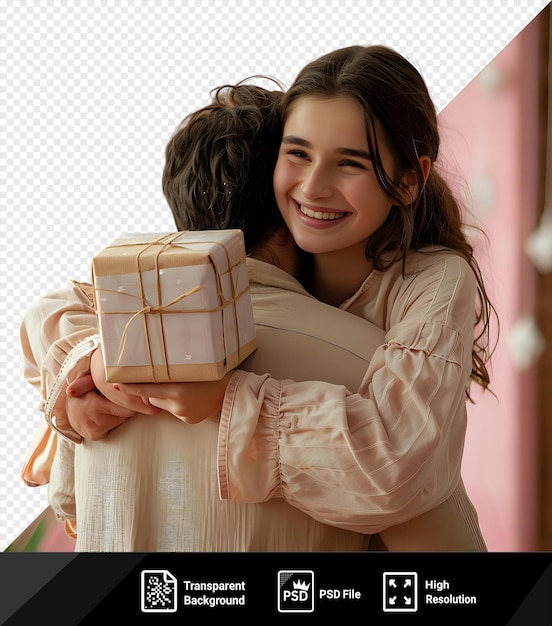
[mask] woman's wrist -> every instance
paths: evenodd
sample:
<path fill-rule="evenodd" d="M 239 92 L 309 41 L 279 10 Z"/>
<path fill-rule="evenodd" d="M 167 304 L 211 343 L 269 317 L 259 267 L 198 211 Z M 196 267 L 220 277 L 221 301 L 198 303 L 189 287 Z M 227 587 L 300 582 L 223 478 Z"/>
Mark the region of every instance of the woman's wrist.
<path fill-rule="evenodd" d="M 90 371 L 91 354 L 95 351 L 99 344 L 99 335 L 92 335 L 79 343 L 69 352 L 59 371 L 55 381 L 41 409 L 45 420 L 51 428 L 65 438 L 75 443 L 80 442 L 80 437 L 66 423 L 66 412 L 65 407 L 67 386 L 80 375 Z"/>

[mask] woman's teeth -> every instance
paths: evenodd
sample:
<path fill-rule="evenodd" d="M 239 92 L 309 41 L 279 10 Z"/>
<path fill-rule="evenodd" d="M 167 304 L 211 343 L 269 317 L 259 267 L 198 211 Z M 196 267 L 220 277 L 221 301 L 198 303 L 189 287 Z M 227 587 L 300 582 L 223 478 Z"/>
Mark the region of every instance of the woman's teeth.
<path fill-rule="evenodd" d="M 301 212 L 309 217 L 316 219 L 323 220 L 336 220 L 343 217 L 347 214 L 343 212 L 323 212 L 313 211 L 301 205 L 300 208 Z"/>

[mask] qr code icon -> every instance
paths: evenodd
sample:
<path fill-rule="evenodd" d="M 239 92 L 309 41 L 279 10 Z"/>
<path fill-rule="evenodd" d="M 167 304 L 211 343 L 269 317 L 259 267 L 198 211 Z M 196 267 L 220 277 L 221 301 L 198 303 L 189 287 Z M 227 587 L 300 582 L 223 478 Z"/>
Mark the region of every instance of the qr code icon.
<path fill-rule="evenodd" d="M 177 608 L 177 580 L 168 570 L 162 569 L 157 570 L 143 570 L 141 573 L 141 611 L 149 613 L 163 613 L 176 612 Z"/>

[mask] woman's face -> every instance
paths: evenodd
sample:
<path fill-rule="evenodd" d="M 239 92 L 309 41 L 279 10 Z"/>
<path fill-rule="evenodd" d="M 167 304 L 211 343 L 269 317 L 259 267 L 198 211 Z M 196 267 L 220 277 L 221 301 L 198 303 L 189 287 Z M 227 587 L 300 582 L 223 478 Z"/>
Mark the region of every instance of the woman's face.
<path fill-rule="evenodd" d="M 324 98 L 311 96 L 302 96 L 293 105 L 284 124 L 283 137 L 274 174 L 274 189 L 280 211 L 297 244 L 306 251 L 314 253 L 332 252 L 358 246 L 363 255 L 366 239 L 384 223 L 391 208 L 391 201 L 379 184 L 369 154 L 364 119 L 360 105 L 349 97 Z M 393 159 L 380 132 L 378 136 L 379 151 L 385 171 L 391 176 L 393 171 Z"/>

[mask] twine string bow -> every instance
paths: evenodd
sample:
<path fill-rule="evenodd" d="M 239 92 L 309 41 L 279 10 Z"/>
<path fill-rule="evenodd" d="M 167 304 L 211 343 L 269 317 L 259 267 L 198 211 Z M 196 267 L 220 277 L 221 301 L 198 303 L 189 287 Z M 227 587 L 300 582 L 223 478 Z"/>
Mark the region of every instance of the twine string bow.
<path fill-rule="evenodd" d="M 133 320 L 142 314 L 155 313 L 159 313 L 176 303 L 185 298 L 200 290 L 200 286 L 196 286 L 188 291 L 176 297 L 169 302 L 156 305 L 151 305 L 147 304 L 141 309 L 134 313 L 130 319 L 126 323 L 121 336 L 119 353 L 118 356 L 117 364 L 120 364 L 126 344 L 126 339 L 128 334 L 128 330 Z"/>

